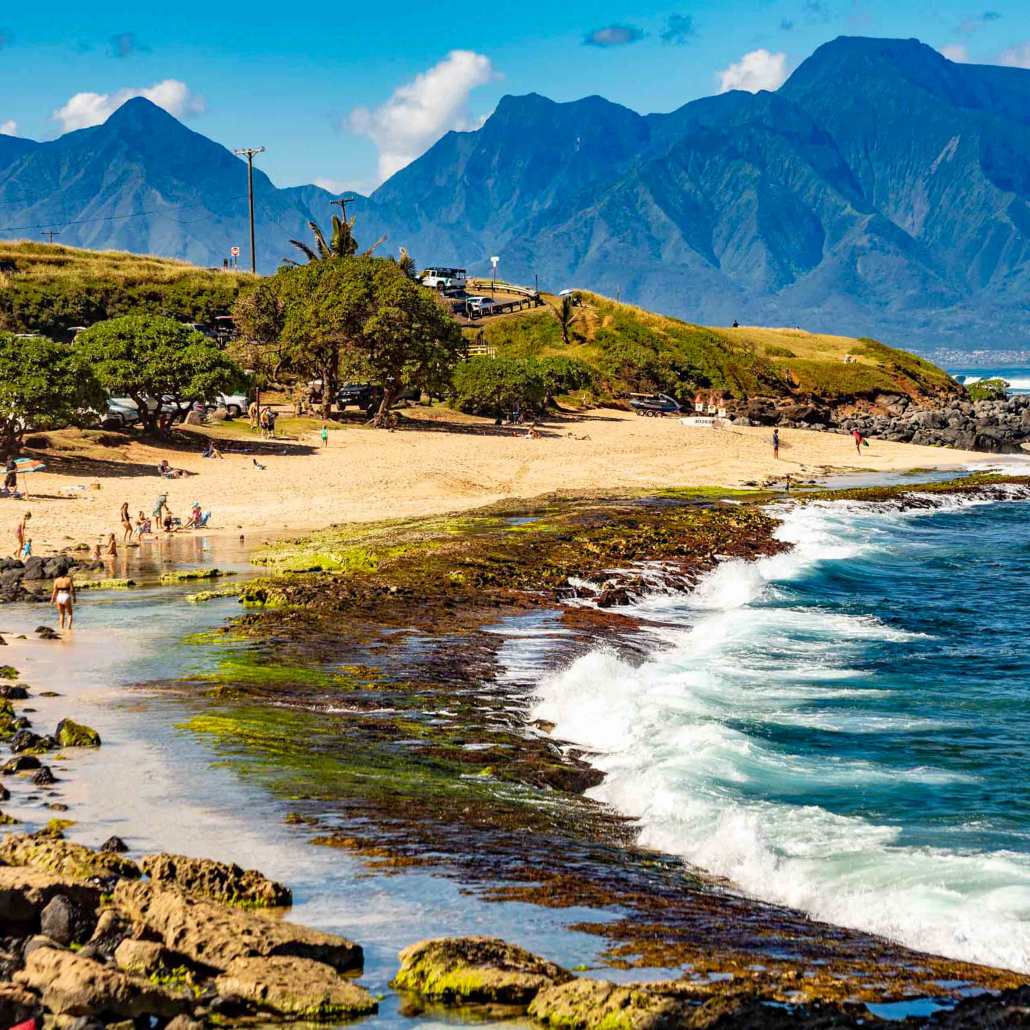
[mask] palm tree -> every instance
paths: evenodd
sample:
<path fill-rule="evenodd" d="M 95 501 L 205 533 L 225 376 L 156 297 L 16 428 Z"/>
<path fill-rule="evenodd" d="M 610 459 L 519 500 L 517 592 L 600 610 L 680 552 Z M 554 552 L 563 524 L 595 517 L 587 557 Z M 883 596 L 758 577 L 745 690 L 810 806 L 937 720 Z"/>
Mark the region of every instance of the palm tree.
<path fill-rule="evenodd" d="M 413 257 L 407 249 L 403 246 L 398 248 L 400 256 L 397 263 L 399 268 L 404 274 L 413 279 L 417 278 L 417 266 Z"/>
<path fill-rule="evenodd" d="M 332 234 L 328 242 L 321 227 L 313 220 L 308 223 L 314 236 L 315 242 L 315 249 L 300 241 L 291 239 L 289 242 L 302 252 L 309 262 L 336 257 L 351 257 L 356 255 L 358 248 L 357 242 L 353 235 L 354 216 L 349 221 L 333 214 L 332 219 Z M 369 256 L 387 237 L 383 236 L 361 256 Z M 296 265 L 301 263 L 291 258 L 283 258 L 286 263 Z"/>
<path fill-rule="evenodd" d="M 556 309 L 557 317 L 561 330 L 563 343 L 567 346 L 570 344 L 570 334 L 573 327 L 579 317 L 579 312 L 575 310 L 572 295 L 567 295 L 562 298 L 560 307 Z"/>

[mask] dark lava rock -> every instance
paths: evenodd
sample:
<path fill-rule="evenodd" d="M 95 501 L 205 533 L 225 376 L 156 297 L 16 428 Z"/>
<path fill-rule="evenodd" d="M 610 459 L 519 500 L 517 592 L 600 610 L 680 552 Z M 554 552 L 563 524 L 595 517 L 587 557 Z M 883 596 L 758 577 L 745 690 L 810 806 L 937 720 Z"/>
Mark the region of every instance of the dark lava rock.
<path fill-rule="evenodd" d="M 48 786 L 57 782 L 51 770 L 48 766 L 42 766 L 35 774 L 32 778 L 32 782 L 39 786 Z"/>
<path fill-rule="evenodd" d="M 14 754 L 18 754 L 32 750 L 39 750 L 45 748 L 44 738 L 28 730 L 20 730 L 12 739 L 10 743 L 10 749 Z"/>
<path fill-rule="evenodd" d="M 11 795 L 9 790 L 4 786 L 0 783 L 0 802 L 4 802 L 10 800 Z"/>
<path fill-rule="evenodd" d="M 60 634 L 48 627 L 43 631 L 37 631 L 40 640 L 60 640 L 61 638 Z"/>
<path fill-rule="evenodd" d="M 4 775 L 17 773 L 23 771 L 39 769 L 42 764 L 36 756 L 23 754 L 10 759 L 0 770 L 0 774 Z"/>
<path fill-rule="evenodd" d="M 0 698 L 12 700 L 23 700 L 28 699 L 29 694 L 24 684 L 15 684 L 13 685 L 6 685 L 0 686 Z"/>
<path fill-rule="evenodd" d="M 67 945 L 88 940 L 94 931 L 95 921 L 92 914 L 76 905 L 65 895 L 59 894 L 51 899 L 42 910 L 40 917 L 41 933 L 62 945 Z"/>
<path fill-rule="evenodd" d="M 57 692 L 53 691 L 42 691 L 39 696 L 49 698 L 54 698 L 63 696 Z"/>
<path fill-rule="evenodd" d="M 125 853 L 130 849 L 121 838 L 117 836 L 111 836 L 99 846 L 98 850 L 102 852 Z"/>
<path fill-rule="evenodd" d="M 44 561 L 42 557 L 38 556 L 32 556 L 27 559 L 25 563 L 23 579 L 27 581 L 37 581 L 46 578 L 44 572 Z"/>

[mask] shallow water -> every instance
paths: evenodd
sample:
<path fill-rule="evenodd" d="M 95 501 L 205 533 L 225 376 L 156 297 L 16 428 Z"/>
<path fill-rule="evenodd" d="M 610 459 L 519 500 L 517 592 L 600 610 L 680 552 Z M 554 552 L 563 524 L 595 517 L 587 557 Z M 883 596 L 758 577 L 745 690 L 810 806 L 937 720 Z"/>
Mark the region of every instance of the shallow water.
<path fill-rule="evenodd" d="M 756 896 L 800 908 L 818 918 L 883 934 L 917 948 L 1021 970 L 1030 969 L 1030 799 L 1025 772 L 1030 755 L 1030 661 L 1024 629 L 1030 616 L 1030 504 L 954 504 L 944 510 L 903 514 L 878 506 L 821 503 L 787 513 L 780 535 L 795 549 L 752 565 L 729 561 L 706 578 L 694 594 L 650 598 L 632 610 L 654 623 L 651 657 L 638 667 L 601 648 L 543 679 L 536 716 L 557 723 L 557 734 L 597 751 L 608 778 L 590 793 L 641 819 L 642 841 L 732 879 Z"/>
<path fill-rule="evenodd" d="M 9 779 L 13 798 L 3 808 L 25 822 L 16 831 L 39 829 L 53 815 L 46 802 L 65 802 L 70 810 L 59 817 L 77 820 L 65 835 L 94 847 L 113 833 L 127 841 L 132 857 L 159 850 L 232 861 L 257 869 L 292 886 L 295 902 L 289 920 L 348 936 L 365 948 L 364 987 L 384 995 L 380 1014 L 362 1022 L 388 1026 L 432 1026 L 465 1021 L 459 1016 L 401 1017 L 397 1010 L 399 999 L 387 987 L 397 968 L 397 950 L 426 937 L 465 934 L 497 934 L 567 966 L 594 964 L 602 943 L 597 937 L 568 931 L 565 924 L 582 919 L 597 922 L 613 916 L 583 909 L 552 910 L 519 903 L 490 904 L 462 893 L 459 881 L 414 871 L 397 876 L 375 875 L 347 852 L 308 845 L 304 828 L 285 824 L 289 804 L 271 797 L 259 784 L 239 777 L 202 739 L 180 728 L 194 713 L 189 701 L 136 685 L 214 666 L 214 650 L 182 642 L 186 636 L 222 625 L 238 609 L 232 597 L 197 605 L 185 601 L 186 595 L 227 581 L 204 581 L 145 589 L 82 592 L 74 630 L 59 641 L 40 642 L 31 633 L 38 624 L 56 625 L 53 609 L 42 605 L 11 605 L 0 608 L 0 632 L 9 642 L 2 659 L 18 668 L 34 696 L 26 703 L 35 726 L 49 731 L 66 715 L 98 730 L 104 743 L 96 752 L 79 752 L 53 767 L 60 781 L 49 796 L 22 779 Z M 246 560 L 248 552 L 236 539 L 194 536 L 128 557 L 113 574 L 151 581 L 168 568 L 209 566 L 255 575 Z M 597 974 L 613 980 L 668 975 L 665 970 L 603 971 Z M 60 692 L 60 698 L 40 698 L 42 689 Z"/>

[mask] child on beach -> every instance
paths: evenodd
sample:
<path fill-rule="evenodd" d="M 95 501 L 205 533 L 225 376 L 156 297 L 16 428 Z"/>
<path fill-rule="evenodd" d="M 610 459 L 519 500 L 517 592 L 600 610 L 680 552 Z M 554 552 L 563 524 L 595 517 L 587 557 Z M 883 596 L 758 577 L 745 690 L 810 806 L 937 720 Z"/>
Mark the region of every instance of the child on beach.
<path fill-rule="evenodd" d="M 321 445 L 323 448 L 327 448 L 328 437 L 328 433 L 327 426 L 323 423 L 321 430 Z"/>
<path fill-rule="evenodd" d="M 22 557 L 25 558 L 31 557 L 32 553 L 32 539 L 27 539 L 23 547 Z"/>
<path fill-rule="evenodd" d="M 774 458 L 778 460 L 779 443 L 778 429 L 774 429 L 772 440 L 773 452 Z"/>

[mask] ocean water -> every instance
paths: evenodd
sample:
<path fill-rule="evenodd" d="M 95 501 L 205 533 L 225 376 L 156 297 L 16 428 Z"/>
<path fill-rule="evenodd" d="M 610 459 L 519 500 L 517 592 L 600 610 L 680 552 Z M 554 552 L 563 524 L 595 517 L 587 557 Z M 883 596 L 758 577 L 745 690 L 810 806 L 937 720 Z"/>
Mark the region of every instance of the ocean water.
<path fill-rule="evenodd" d="M 955 504 L 936 510 L 905 514 L 867 504 L 817 504 L 785 511 L 780 536 L 795 548 L 755 564 L 725 562 L 688 595 L 651 597 L 632 611 L 648 620 L 652 644 L 647 661 L 633 665 L 601 647 L 540 681 L 536 716 L 556 722 L 555 735 L 589 748 L 608 777 L 591 794 L 638 818 L 642 842 L 733 880 L 748 894 L 800 908 L 814 917 L 883 934 L 915 948 L 1030 971 L 1030 592 L 1030 503 Z"/>
<path fill-rule="evenodd" d="M 967 386 L 982 379 L 1001 378 L 1007 381 L 1010 385 L 1009 393 L 1014 394 L 1023 394 L 1030 393 L 1030 368 L 1022 367 L 999 367 L 997 368 L 978 368 L 974 369 L 960 368 L 947 370 L 953 377 L 962 377 L 961 381 Z"/>

